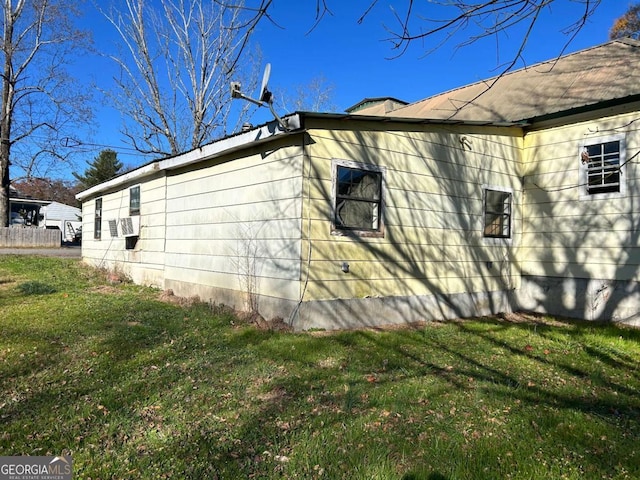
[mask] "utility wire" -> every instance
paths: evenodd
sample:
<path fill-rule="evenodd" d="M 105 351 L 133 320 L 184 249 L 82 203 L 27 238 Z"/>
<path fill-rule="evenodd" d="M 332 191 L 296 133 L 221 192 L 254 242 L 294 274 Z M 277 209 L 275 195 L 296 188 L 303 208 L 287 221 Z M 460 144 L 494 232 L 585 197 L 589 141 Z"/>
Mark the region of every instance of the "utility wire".
<path fill-rule="evenodd" d="M 584 183 L 563 187 L 559 187 L 547 188 L 539 186 L 536 182 L 532 182 L 533 185 L 539 189 L 549 193 L 563 191 L 578 188 L 589 186 L 589 183 Z M 640 155 L 640 151 L 638 151 L 615 169 L 615 170 L 608 174 L 606 178 L 616 173 L 622 174 L 621 169 L 633 160 Z"/>

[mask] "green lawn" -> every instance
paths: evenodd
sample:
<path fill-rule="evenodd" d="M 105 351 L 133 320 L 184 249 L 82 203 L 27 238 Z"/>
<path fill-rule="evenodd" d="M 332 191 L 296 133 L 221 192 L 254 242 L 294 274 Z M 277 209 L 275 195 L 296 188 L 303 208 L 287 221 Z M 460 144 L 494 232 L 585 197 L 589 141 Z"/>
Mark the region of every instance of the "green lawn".
<path fill-rule="evenodd" d="M 247 478 L 400 479 L 640 479 L 640 330 L 542 319 L 520 322 L 492 319 L 430 324 L 419 328 L 389 331 L 277 333 L 258 330 L 202 304 L 187 307 L 160 301 L 159 292 L 130 284 L 108 285 L 104 275 L 73 260 L 19 256 L 0 256 L 0 455 L 73 455 L 75 479 Z"/>

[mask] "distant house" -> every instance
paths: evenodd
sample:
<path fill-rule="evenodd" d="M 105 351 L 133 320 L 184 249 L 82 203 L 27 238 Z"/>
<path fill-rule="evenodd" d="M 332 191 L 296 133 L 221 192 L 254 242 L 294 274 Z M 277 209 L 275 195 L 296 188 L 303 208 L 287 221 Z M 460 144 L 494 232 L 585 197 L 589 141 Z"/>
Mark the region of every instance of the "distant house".
<path fill-rule="evenodd" d="M 10 207 L 10 227 L 19 228 L 34 228 L 55 229 L 60 230 L 62 241 L 71 242 L 77 240 L 80 234 L 82 225 L 80 208 L 71 206 L 50 200 L 38 200 L 22 194 L 11 186 L 10 191 L 9 205 Z"/>
<path fill-rule="evenodd" d="M 42 228 L 53 229 L 59 229 L 62 233 L 62 237 L 63 241 L 70 242 L 77 240 L 82 227 L 81 210 L 80 208 L 56 202 L 50 202 L 40 208 L 40 216 L 38 226 Z"/>
<path fill-rule="evenodd" d="M 300 112 L 285 116 L 286 129 L 273 122 L 223 139 L 182 155 L 153 162 L 80 193 L 84 233 L 82 253 L 86 263 L 125 271 L 136 282 L 260 312 L 266 319 L 279 315 L 298 329 L 355 327 L 492 314 L 521 309 L 593 320 L 600 319 L 640 324 L 640 224 L 639 184 L 640 42 L 617 40 L 410 104 L 394 99 L 368 99 L 344 114 Z"/>
<path fill-rule="evenodd" d="M 38 217 L 40 208 L 51 202 L 28 198 L 24 198 L 16 196 L 11 196 L 9 199 L 10 213 L 10 227 L 34 227 L 38 225 Z"/>

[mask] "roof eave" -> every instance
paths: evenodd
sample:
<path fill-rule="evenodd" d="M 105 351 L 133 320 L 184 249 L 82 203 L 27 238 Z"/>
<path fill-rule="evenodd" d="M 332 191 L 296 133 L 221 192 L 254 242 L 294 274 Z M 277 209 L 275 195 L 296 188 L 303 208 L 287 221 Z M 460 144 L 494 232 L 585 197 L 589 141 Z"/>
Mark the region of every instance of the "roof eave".
<path fill-rule="evenodd" d="M 129 172 L 92 187 L 77 194 L 76 199 L 81 201 L 104 192 L 109 191 L 126 184 L 138 181 L 162 171 L 171 170 L 208 160 L 251 146 L 267 142 L 285 135 L 298 132 L 303 128 L 302 116 L 298 114 L 293 114 L 282 118 L 287 125 L 287 130 L 275 120 L 247 131 L 232 135 L 190 151 L 176 156 L 154 161 Z"/>
<path fill-rule="evenodd" d="M 447 119 L 412 117 L 405 117 L 387 116 L 332 113 L 304 112 L 305 117 L 309 118 L 326 119 L 346 121 L 361 121 L 385 123 L 424 124 L 429 124 L 483 126 L 506 127 L 523 127 L 529 124 L 527 120 L 519 121 L 473 120 Z"/>
<path fill-rule="evenodd" d="M 611 99 L 566 110 L 559 111 L 526 119 L 527 120 L 522 121 L 529 125 L 535 127 L 545 122 L 545 124 L 563 119 L 568 119 L 575 116 L 591 112 L 597 112 L 606 109 L 626 106 L 638 103 L 640 103 L 640 94 L 621 98 Z"/>

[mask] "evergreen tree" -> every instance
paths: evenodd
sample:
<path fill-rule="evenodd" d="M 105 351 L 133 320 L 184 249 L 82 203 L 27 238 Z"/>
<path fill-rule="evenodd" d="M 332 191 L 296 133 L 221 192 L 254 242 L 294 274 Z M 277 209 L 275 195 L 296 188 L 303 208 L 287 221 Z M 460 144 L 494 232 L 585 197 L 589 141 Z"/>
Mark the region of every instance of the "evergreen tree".
<path fill-rule="evenodd" d="M 87 162 L 89 166 L 85 171 L 83 175 L 73 172 L 74 177 L 76 178 L 83 189 L 87 189 L 110 179 L 121 173 L 123 166 L 121 162 L 117 160 L 117 152 L 107 149 L 102 151 L 92 162 Z"/>

